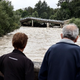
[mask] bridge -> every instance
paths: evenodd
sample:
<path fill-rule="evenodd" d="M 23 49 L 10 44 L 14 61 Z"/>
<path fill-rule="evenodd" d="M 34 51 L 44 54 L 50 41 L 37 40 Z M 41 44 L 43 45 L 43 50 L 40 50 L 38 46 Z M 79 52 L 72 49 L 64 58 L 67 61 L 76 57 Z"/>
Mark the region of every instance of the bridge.
<path fill-rule="evenodd" d="M 45 19 L 32 17 L 28 17 L 20 19 L 21 24 L 22 26 L 25 22 L 26 24 L 30 22 L 28 21 L 31 21 L 31 26 L 34 26 L 34 21 L 36 21 L 44 23 L 48 26 L 46 27 L 50 27 L 50 25 L 51 23 L 60 25 L 60 27 L 63 27 L 64 21 L 57 20 Z"/>

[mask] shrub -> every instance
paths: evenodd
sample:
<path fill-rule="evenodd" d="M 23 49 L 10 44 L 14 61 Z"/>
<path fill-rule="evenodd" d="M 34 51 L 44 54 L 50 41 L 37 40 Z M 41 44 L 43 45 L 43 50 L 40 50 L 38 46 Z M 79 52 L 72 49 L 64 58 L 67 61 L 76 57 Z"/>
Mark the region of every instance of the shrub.
<path fill-rule="evenodd" d="M 79 29 L 79 33 L 80 31 L 80 19 L 78 18 L 72 18 L 69 23 L 73 23 L 77 25 Z"/>
<path fill-rule="evenodd" d="M 0 1 L 0 36 L 5 35 L 5 34 L 10 32 L 17 28 L 19 28 L 20 24 L 19 25 L 20 20 L 19 22 L 20 18 L 15 14 L 14 15 L 13 6 L 12 7 L 11 2 L 7 1 Z"/>

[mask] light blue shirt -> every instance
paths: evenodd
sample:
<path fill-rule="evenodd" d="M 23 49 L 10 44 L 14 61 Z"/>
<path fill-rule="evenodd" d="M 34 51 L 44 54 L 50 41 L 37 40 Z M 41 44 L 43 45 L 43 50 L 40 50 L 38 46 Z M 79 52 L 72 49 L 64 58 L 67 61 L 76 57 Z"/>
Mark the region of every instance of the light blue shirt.
<path fill-rule="evenodd" d="M 72 40 L 64 38 L 65 39 L 61 39 L 60 42 L 71 43 L 71 44 L 75 44 Z"/>

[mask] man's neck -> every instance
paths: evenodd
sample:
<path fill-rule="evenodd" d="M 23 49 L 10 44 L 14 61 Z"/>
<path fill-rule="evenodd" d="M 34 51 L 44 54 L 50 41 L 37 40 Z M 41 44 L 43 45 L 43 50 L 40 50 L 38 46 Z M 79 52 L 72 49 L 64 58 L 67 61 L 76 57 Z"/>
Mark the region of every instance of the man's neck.
<path fill-rule="evenodd" d="M 66 38 L 64 38 L 59 41 L 62 42 L 74 44 L 74 41 L 70 39 Z"/>

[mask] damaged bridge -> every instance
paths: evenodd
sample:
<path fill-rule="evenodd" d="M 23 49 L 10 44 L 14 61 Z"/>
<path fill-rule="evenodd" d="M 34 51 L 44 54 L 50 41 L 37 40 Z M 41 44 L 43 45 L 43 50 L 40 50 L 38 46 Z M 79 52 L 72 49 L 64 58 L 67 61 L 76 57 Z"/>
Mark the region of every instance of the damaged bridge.
<path fill-rule="evenodd" d="M 22 18 L 22 19 L 20 19 L 21 25 L 29 25 L 30 24 L 30 26 L 34 26 L 35 21 L 37 21 L 38 23 L 40 23 L 40 24 L 46 24 L 47 27 L 50 27 L 50 24 L 53 23 L 53 24 L 56 24 L 59 25 L 60 27 L 63 27 L 64 21 L 60 21 L 60 20 L 42 19 L 42 18 L 35 18 L 35 17 L 26 17 L 26 18 Z M 38 24 L 36 23 L 36 24 Z M 37 26 L 38 26 L 38 25 Z"/>

